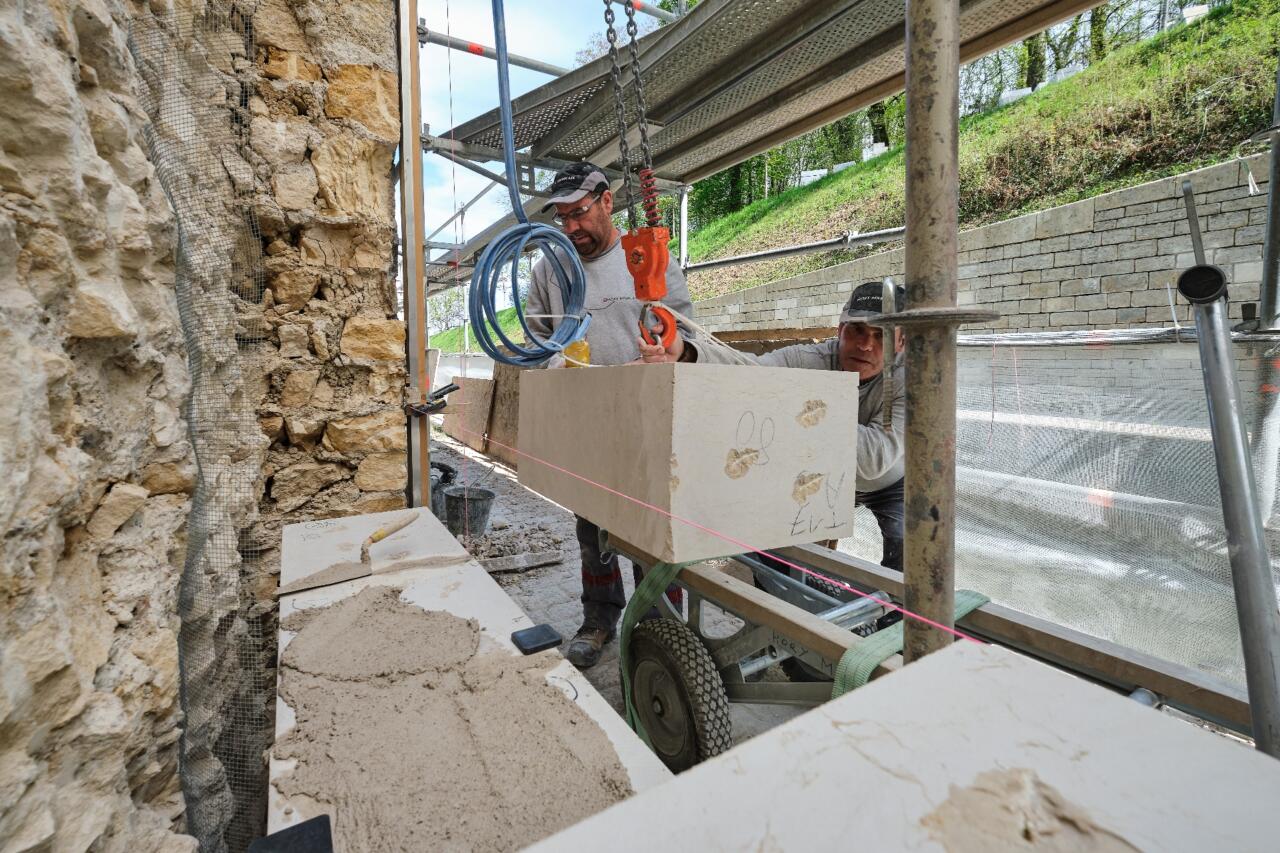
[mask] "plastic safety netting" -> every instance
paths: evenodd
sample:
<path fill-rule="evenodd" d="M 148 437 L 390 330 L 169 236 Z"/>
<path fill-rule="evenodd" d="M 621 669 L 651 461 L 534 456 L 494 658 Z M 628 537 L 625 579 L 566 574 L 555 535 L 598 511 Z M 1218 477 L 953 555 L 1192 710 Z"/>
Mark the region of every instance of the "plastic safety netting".
<path fill-rule="evenodd" d="M 1243 685 L 1243 666 L 1210 428 L 1194 332 L 1190 342 L 1122 342 L 1133 338 L 1096 336 L 1091 344 L 1062 344 L 1063 337 L 1014 336 L 971 338 L 958 348 L 957 501 L 957 585 L 983 592 L 1001 604 L 1169 661 L 1201 669 Z M 1237 366 L 1274 571 L 1280 581 L 1280 537 L 1277 533 L 1277 435 L 1280 413 L 1267 410 L 1276 403 L 1280 354 L 1274 342 L 1237 342 Z M 881 540 L 870 512 L 859 510 L 855 537 L 842 541 L 841 549 L 878 561 Z"/>

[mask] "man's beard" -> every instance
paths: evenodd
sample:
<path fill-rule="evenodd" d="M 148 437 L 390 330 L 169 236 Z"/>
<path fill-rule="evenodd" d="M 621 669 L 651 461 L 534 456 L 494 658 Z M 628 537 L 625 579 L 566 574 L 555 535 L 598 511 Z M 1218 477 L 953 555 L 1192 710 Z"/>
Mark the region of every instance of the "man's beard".
<path fill-rule="evenodd" d="M 580 256 L 588 258 L 593 257 L 598 251 L 600 247 L 599 241 L 593 235 L 586 235 L 587 239 L 580 241 L 572 241 L 575 249 Z"/>

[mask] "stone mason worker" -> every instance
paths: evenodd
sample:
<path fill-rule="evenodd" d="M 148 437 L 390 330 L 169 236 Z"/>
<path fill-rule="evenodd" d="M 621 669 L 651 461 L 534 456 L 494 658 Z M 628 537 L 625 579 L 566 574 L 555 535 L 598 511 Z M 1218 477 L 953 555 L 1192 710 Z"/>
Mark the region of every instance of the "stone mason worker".
<path fill-rule="evenodd" d="M 859 376 L 859 400 L 857 434 L 857 481 L 856 504 L 872 510 L 883 538 L 882 566 L 901 572 L 904 519 L 905 394 L 901 329 L 894 330 L 891 376 L 886 378 L 883 333 L 874 323 L 882 311 L 882 283 L 870 281 L 855 288 L 840 316 L 837 336 L 824 342 L 789 346 L 752 358 L 758 365 L 857 372 Z M 700 346 L 677 336 L 669 350 L 645 344 L 636 336 L 646 362 L 681 361 L 687 362 L 732 363 L 727 353 L 716 347 Z M 894 289 L 896 306 L 905 305 L 905 289 L 899 286 Z M 884 411 L 891 411 L 889 428 L 884 425 Z"/>
<path fill-rule="evenodd" d="M 614 200 L 606 175 L 594 164 L 583 162 L 568 166 L 555 176 L 544 211 L 555 207 L 555 221 L 574 246 L 583 263 L 587 287 L 585 309 L 592 315 L 586 336 L 591 364 L 618 365 L 640 360 L 639 325 L 641 310 L 620 242 L 621 233 L 613 224 Z M 565 651 L 570 662 L 584 670 L 598 662 L 603 647 L 611 640 L 626 603 L 618 555 L 602 555 L 599 545 L 599 527 L 578 516 L 575 527 L 581 555 L 583 623 Z M 561 320 L 564 309 L 561 291 L 554 283 L 548 260 L 544 257 L 533 268 L 525 309 L 528 325 L 538 336 L 549 336 Z M 667 295 L 663 302 L 679 313 L 692 317 L 692 308 L 685 279 L 677 260 L 672 258 L 666 269 Z M 667 592 L 673 600 L 679 600 L 680 591 L 674 587 Z M 580 412 L 576 416 L 591 419 L 593 412 Z M 639 569 L 633 565 L 633 573 L 639 581 Z"/>

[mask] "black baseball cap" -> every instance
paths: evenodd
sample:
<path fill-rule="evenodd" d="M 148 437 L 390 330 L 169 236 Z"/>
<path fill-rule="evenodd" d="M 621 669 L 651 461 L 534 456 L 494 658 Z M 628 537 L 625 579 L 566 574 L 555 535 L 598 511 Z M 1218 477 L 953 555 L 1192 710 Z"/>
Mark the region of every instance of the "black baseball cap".
<path fill-rule="evenodd" d="M 609 183 L 608 178 L 598 166 L 586 161 L 582 161 L 568 166 L 558 172 L 549 190 L 550 197 L 541 209 L 544 213 L 555 205 L 575 202 L 603 188 L 608 189 Z"/>
<path fill-rule="evenodd" d="M 884 284 L 880 281 L 871 281 L 860 285 L 853 291 L 839 319 L 840 324 L 852 322 L 859 323 L 871 323 L 883 313 L 883 298 Z M 900 311 L 904 309 L 906 301 L 905 288 L 899 285 L 893 287 L 894 299 L 893 311 Z"/>

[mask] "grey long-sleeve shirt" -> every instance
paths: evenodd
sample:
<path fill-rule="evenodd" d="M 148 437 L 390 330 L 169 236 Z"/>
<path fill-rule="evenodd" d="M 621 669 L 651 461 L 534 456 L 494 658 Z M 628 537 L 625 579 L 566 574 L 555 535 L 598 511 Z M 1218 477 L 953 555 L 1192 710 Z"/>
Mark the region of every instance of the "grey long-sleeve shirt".
<path fill-rule="evenodd" d="M 605 253 L 594 259 L 582 259 L 587 286 L 586 310 L 592 315 L 586 336 L 590 349 L 590 362 L 599 365 L 625 364 L 640 358 L 638 326 L 642 304 L 636 299 L 633 280 L 627 267 L 619 238 Z M 546 257 L 534 265 L 525 310 L 525 314 L 563 314 L 563 298 Z M 692 318 L 693 312 L 686 281 L 677 259 L 672 256 L 666 269 L 667 295 L 662 301 L 679 313 Z M 540 336 L 548 336 L 562 321 L 561 317 L 527 319 L 528 326 Z M 568 260 L 562 257 L 562 263 L 568 265 Z"/>
<path fill-rule="evenodd" d="M 904 361 L 899 355 L 890 369 L 859 385 L 859 401 L 857 435 L 857 491 L 862 492 L 875 491 L 893 484 L 904 477 L 905 425 Z M 793 345 L 758 356 L 749 356 L 758 364 L 764 366 L 829 370 L 839 370 L 838 340 L 833 338 L 819 343 Z M 732 363 L 730 358 L 713 347 L 696 347 L 699 362 L 716 363 Z M 885 427 L 886 392 L 890 414 L 890 428 Z M 888 381 L 887 373 L 892 375 L 892 382 Z"/>

